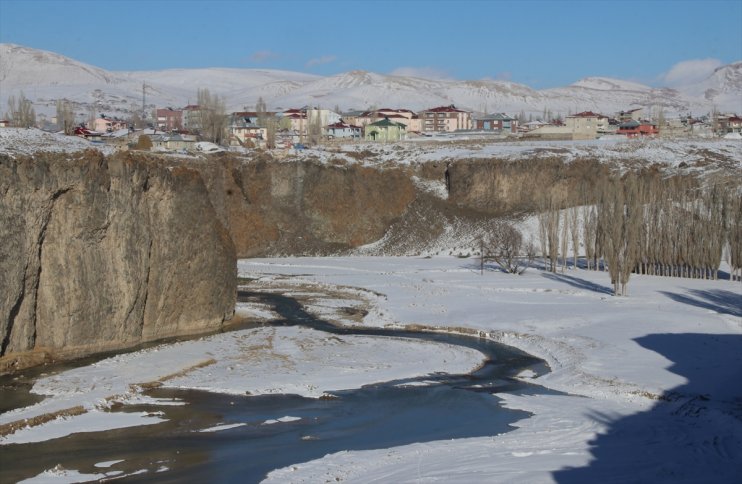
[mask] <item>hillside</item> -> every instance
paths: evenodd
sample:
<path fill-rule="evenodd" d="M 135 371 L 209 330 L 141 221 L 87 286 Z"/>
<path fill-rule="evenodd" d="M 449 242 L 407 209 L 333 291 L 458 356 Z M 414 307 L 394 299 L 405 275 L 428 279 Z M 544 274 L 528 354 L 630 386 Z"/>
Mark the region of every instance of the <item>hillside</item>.
<path fill-rule="evenodd" d="M 153 71 L 111 72 L 53 53 L 10 44 L 0 44 L 0 112 L 5 113 L 8 96 L 21 92 L 34 102 L 37 113 L 53 116 L 56 100 L 64 98 L 73 101 L 78 116 L 85 116 L 91 107 L 102 113 L 126 116 L 142 109 L 142 88 L 146 83 L 146 110 L 167 106 L 182 106 L 194 101 L 197 88 L 206 88 L 225 97 L 229 111 L 251 108 L 261 96 L 272 109 L 315 105 L 346 110 L 378 106 L 401 107 L 417 110 L 440 105 L 453 104 L 473 111 L 541 114 L 545 110 L 564 115 L 583 110 L 611 113 L 640 106 L 662 106 L 667 113 L 704 113 L 714 109 L 736 112 L 742 110 L 742 62 L 721 67 L 702 82 L 679 89 L 655 88 L 629 81 L 592 76 L 565 87 L 537 90 L 518 83 L 490 80 L 447 80 L 387 75 L 358 70 L 327 77 L 279 70 L 226 68 L 172 69 Z"/>

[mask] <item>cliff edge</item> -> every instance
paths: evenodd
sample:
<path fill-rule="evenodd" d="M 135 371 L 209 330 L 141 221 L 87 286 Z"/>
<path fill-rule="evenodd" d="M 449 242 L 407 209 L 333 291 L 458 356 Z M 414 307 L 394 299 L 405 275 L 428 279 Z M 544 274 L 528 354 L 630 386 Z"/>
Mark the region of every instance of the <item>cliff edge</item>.
<path fill-rule="evenodd" d="M 234 312 L 236 292 L 236 260 L 234 243 L 211 205 L 205 183 L 198 172 L 184 167 L 173 168 L 144 155 L 118 154 L 106 157 L 96 150 L 73 153 L 41 153 L 16 158 L 0 154 L 0 374 L 37 364 L 49 359 L 62 359 L 124 348 L 166 337 L 217 330 Z"/>

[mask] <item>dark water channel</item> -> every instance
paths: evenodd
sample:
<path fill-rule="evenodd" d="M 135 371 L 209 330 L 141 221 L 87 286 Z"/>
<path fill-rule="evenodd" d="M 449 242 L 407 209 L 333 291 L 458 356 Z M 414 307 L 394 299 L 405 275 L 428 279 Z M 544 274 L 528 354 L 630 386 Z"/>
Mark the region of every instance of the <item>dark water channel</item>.
<path fill-rule="evenodd" d="M 509 430 L 512 423 L 528 416 L 526 412 L 503 409 L 497 393 L 545 393 L 546 389 L 514 380 L 513 376 L 527 368 L 541 374 L 548 370 L 543 362 L 512 348 L 483 339 L 446 334 L 417 333 L 384 329 L 357 329 L 339 328 L 310 316 L 296 300 L 281 295 L 239 292 L 239 300 L 270 303 L 282 318 L 271 325 L 302 325 L 335 334 L 414 338 L 426 341 L 436 341 L 473 348 L 485 354 L 487 361 L 478 371 L 469 375 L 439 374 L 366 386 L 360 389 L 337 392 L 329 399 L 311 399 L 293 395 L 235 396 L 196 391 L 161 389 L 149 390 L 147 394 L 154 397 L 183 399 L 187 406 L 129 405 L 117 411 L 138 411 L 163 412 L 167 421 L 158 424 L 100 432 L 83 433 L 44 442 L 0 446 L 0 482 L 12 482 L 35 476 L 58 465 L 87 474 L 100 474 L 106 471 L 124 471 L 126 481 L 189 482 L 260 482 L 270 470 L 318 458 L 337 451 L 385 448 L 418 442 L 495 435 Z M 0 386 L 0 397 L 22 401 L 18 391 L 3 390 Z M 214 426 L 231 424 L 242 426 L 215 432 L 197 432 Z M 297 416 L 299 420 L 265 425 L 266 420 Z M 105 469 L 96 467 L 95 463 L 124 460 Z M 422 386 L 406 386 L 417 382 L 433 382 Z"/>

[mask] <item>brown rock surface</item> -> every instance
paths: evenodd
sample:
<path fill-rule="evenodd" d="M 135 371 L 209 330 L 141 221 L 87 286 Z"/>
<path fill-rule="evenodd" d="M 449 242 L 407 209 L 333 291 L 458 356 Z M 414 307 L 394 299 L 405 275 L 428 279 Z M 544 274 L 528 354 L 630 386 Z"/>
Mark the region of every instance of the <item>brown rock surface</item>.
<path fill-rule="evenodd" d="M 309 161 L 281 162 L 258 159 L 242 160 L 226 156 L 207 164 L 190 165 L 200 170 L 209 188 L 211 200 L 228 228 L 236 246 L 238 257 L 248 257 L 287 254 L 332 254 L 375 241 L 382 237 L 390 225 L 399 219 L 416 196 L 415 188 L 408 173 L 401 169 L 375 169 L 358 165 L 338 166 Z"/>
<path fill-rule="evenodd" d="M 211 204 L 204 182 L 197 171 L 181 167 L 170 169 L 164 164 L 148 157 L 121 154 L 106 158 L 95 150 L 74 154 L 42 154 L 16 159 L 0 155 L 0 373 L 51 358 L 66 358 L 126 347 L 169 336 L 197 333 L 217 329 L 233 314 L 236 294 L 236 269 L 234 245 Z"/>

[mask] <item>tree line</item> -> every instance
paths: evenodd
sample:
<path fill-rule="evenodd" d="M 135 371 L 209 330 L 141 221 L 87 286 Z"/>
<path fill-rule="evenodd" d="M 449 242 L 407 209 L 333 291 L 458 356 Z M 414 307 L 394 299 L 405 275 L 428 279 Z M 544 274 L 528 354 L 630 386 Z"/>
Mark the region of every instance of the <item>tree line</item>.
<path fill-rule="evenodd" d="M 608 271 L 615 295 L 626 295 L 628 282 L 632 273 L 717 280 L 720 263 L 723 258 L 730 264 L 732 280 L 742 280 L 742 201 L 737 183 L 701 184 L 698 179 L 689 177 L 664 177 L 658 172 L 630 172 L 622 175 L 610 175 L 594 180 L 591 187 L 583 185 L 580 190 L 583 196 L 581 204 L 568 208 L 551 197 L 545 197 L 538 214 L 540 246 L 545 267 L 554 272 L 567 266 L 570 252 L 576 267 L 578 253 L 583 252 L 586 269 Z"/>

